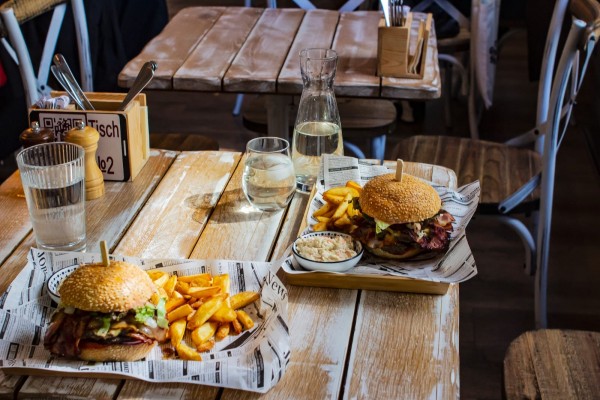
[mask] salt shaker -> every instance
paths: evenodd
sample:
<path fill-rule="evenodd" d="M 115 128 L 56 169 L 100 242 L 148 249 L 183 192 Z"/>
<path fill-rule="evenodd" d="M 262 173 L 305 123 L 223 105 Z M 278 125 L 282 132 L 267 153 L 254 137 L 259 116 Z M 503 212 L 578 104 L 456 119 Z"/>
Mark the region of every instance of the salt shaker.
<path fill-rule="evenodd" d="M 49 129 L 44 129 L 40 128 L 38 121 L 32 121 L 30 128 L 26 129 L 20 134 L 19 138 L 24 148 L 27 148 L 39 144 L 53 142 L 54 140 L 54 133 Z"/>
<path fill-rule="evenodd" d="M 105 193 L 103 175 L 96 161 L 96 152 L 100 136 L 97 130 L 86 125 L 82 120 L 78 120 L 75 127 L 67 132 L 65 137 L 65 141 L 80 145 L 85 149 L 85 182 L 86 200 L 92 200 L 100 197 Z"/>

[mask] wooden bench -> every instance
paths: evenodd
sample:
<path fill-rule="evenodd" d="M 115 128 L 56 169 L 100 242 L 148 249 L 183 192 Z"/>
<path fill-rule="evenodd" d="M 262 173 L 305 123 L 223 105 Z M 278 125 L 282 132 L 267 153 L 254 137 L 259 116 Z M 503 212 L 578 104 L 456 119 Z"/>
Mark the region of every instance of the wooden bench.
<path fill-rule="evenodd" d="M 546 400 L 583 399 L 600 399 L 600 332 L 594 332 L 570 330 L 545 329 L 543 330 L 525 332 L 513 341 L 510 345 L 505 356 L 503 376 L 504 384 L 504 395 L 507 400 L 516 399 L 542 399 Z"/>

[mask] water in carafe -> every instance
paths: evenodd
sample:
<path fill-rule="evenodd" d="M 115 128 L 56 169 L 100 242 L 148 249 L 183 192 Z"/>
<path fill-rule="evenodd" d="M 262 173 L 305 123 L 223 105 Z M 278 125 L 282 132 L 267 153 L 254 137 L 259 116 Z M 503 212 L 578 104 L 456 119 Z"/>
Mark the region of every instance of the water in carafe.
<path fill-rule="evenodd" d="M 304 191 L 310 191 L 318 176 L 321 154 L 343 154 L 343 146 L 342 133 L 338 108 L 333 89 L 333 85 L 337 62 L 337 55 L 335 51 L 330 49 L 303 49 L 300 54 L 301 71 L 303 80 L 303 89 L 294 130 L 292 148 L 292 156 L 296 178 L 297 189 Z"/>

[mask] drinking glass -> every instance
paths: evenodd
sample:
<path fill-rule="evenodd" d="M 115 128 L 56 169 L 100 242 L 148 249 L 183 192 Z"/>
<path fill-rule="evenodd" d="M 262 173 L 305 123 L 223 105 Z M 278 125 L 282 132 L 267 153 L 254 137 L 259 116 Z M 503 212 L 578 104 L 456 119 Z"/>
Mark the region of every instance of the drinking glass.
<path fill-rule="evenodd" d="M 84 150 L 81 146 L 64 142 L 52 142 L 33 146 L 23 150 L 17 155 L 17 162 L 32 224 L 38 248 L 49 250 L 80 251 L 85 250 L 86 240 L 85 195 L 85 184 Z"/>
<path fill-rule="evenodd" d="M 264 211 L 273 211 L 285 208 L 289 203 L 295 192 L 295 178 L 293 164 L 290 156 L 288 140 L 276 137 L 260 137 L 248 141 L 246 150 L 247 154 L 242 181 L 243 192 L 250 203 L 255 207 Z"/>
<path fill-rule="evenodd" d="M 343 146 L 342 133 L 339 113 L 333 87 L 337 63 L 337 53 L 332 49 L 313 48 L 300 51 L 300 63 L 303 82 L 303 89 L 299 105 L 293 136 L 292 157 L 296 174 L 297 187 L 300 191 L 309 192 L 317 179 L 322 154 L 343 154 Z"/>

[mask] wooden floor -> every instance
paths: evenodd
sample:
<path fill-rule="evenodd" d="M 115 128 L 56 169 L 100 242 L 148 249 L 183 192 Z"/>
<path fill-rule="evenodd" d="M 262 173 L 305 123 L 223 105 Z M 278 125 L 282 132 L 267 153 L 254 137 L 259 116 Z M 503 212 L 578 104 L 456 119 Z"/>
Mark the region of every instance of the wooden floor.
<path fill-rule="evenodd" d="M 533 279 L 522 272 L 524 251 L 520 241 L 512 231 L 494 221 L 477 218 L 470 224 L 467 235 L 479 269 L 479 276 L 460 286 L 460 316 L 461 394 L 464 399 L 500 399 L 502 360 L 509 343 L 521 333 L 534 327 L 533 302 Z M 558 162 L 551 254 L 549 296 L 550 327 L 600 330 L 600 270 L 597 258 L 600 219 L 597 208 L 600 191 L 599 178 L 586 147 L 586 141 L 575 126 L 563 144 Z M 221 149 L 244 150 L 246 141 L 258 135 L 243 128 L 241 117 L 233 117 L 231 113 L 236 95 L 199 94 L 178 92 L 150 92 L 150 128 L 154 132 L 183 132 L 206 135 L 218 141 Z M 530 128 L 534 118 L 536 85 L 527 81 L 525 36 L 517 35 L 510 39 L 500 59 L 494 106 L 484 114 L 481 124 L 482 138 L 500 141 Z M 410 124 L 399 122 L 397 130 L 388 140 L 388 154 L 399 138 L 415 133 L 466 135 L 467 114 L 464 99 L 452 103 L 453 130 L 449 131 L 443 127 L 442 104 L 439 100 L 426 105 L 424 121 Z"/>

